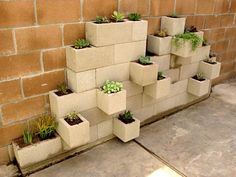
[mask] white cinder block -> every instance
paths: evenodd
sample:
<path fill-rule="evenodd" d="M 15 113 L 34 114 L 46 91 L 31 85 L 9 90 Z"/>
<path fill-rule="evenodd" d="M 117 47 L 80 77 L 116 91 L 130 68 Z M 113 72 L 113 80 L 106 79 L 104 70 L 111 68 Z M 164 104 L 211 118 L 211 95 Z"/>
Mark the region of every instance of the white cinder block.
<path fill-rule="evenodd" d="M 129 21 L 124 21 L 126 22 L 115 23 L 97 24 L 93 22 L 86 22 L 86 39 L 89 40 L 92 45 L 97 46 L 103 46 L 115 44 L 130 42 L 132 42 L 133 34 L 133 22 Z"/>
<path fill-rule="evenodd" d="M 133 118 L 135 121 L 131 123 L 127 124 L 124 123 L 117 118 L 114 118 L 113 121 L 113 134 L 115 135 L 124 142 L 127 142 L 138 137 L 139 136 L 140 128 L 140 120 Z"/>
<path fill-rule="evenodd" d="M 132 34 L 133 32 L 132 40 L 135 41 L 145 40 L 145 42 L 147 38 L 148 22 L 149 21 L 143 20 L 139 21 L 133 21 L 133 29 Z"/>
<path fill-rule="evenodd" d="M 18 143 L 13 142 L 13 147 L 15 155 L 15 156 L 20 167 L 26 167 L 42 161 L 45 160 L 62 151 L 62 145 L 61 138 L 58 136 L 55 137 L 55 138 L 42 141 L 38 142 L 39 143 L 34 144 L 21 148 L 16 144 Z"/>
<path fill-rule="evenodd" d="M 70 148 L 74 148 L 85 144 L 89 142 L 90 136 L 90 132 L 89 123 L 85 118 L 80 115 L 78 115 L 83 122 L 82 122 L 79 124 L 71 126 L 63 119 L 59 119 L 58 122 L 58 126 L 57 131 L 58 133 L 65 142 Z"/>
<path fill-rule="evenodd" d="M 162 30 L 166 30 L 168 35 L 172 36 L 176 36 L 175 35 L 184 33 L 186 18 L 173 18 L 164 16 L 164 17 L 161 18 L 161 28 Z"/>
<path fill-rule="evenodd" d="M 156 115 L 164 112 L 176 107 L 177 106 L 177 102 L 175 97 L 172 97 L 167 99 L 161 100 L 162 101 L 156 103 L 154 110 L 154 111 Z"/>
<path fill-rule="evenodd" d="M 210 53 L 211 46 L 209 44 L 208 46 L 204 46 L 197 48 L 196 54 L 196 58 L 197 56 L 199 60 L 198 61 L 206 59 L 209 57 Z"/>
<path fill-rule="evenodd" d="M 142 107 L 143 94 L 139 94 L 137 95 L 128 97 L 127 100 L 127 106 L 126 104 L 127 110 L 133 111 L 136 110 L 143 108 Z"/>
<path fill-rule="evenodd" d="M 218 62 L 215 64 L 210 64 L 206 62 L 202 61 L 200 63 L 199 72 L 203 73 L 203 74 L 206 78 L 211 80 L 216 78 L 219 77 L 220 73 L 221 65 L 222 64 Z"/>
<path fill-rule="evenodd" d="M 98 126 L 96 125 L 92 125 L 94 126 L 90 126 L 90 142 L 89 140 L 90 143 L 95 142 L 98 138 Z"/>
<path fill-rule="evenodd" d="M 143 108 L 133 111 L 133 113 L 134 117 L 141 121 L 142 122 L 146 120 L 154 115 L 154 105 L 148 105 L 150 106 L 144 107 Z"/>
<path fill-rule="evenodd" d="M 142 97 L 143 98 L 142 101 L 142 107 L 152 106 L 158 101 L 156 99 L 146 94 L 143 94 Z"/>
<path fill-rule="evenodd" d="M 198 47 L 201 47 L 203 43 L 204 37 L 204 32 L 203 31 L 199 31 L 194 33 L 196 34 L 196 35 L 200 37 L 202 41 Z"/>
<path fill-rule="evenodd" d="M 176 46 L 174 40 L 175 40 L 175 36 L 172 40 L 172 44 L 171 53 L 172 54 L 182 57 L 188 57 L 196 55 L 196 50 L 193 50 L 192 47 L 191 41 L 183 41 L 182 39 L 178 39 L 182 42 L 180 42 L 181 44 L 180 46 Z"/>
<path fill-rule="evenodd" d="M 205 95 L 209 92 L 210 86 L 210 80 L 207 79 L 203 81 L 199 81 L 195 79 L 191 78 L 189 78 L 188 87 L 188 92 L 196 96 L 200 97 Z"/>
<path fill-rule="evenodd" d="M 172 37 L 159 37 L 152 35 L 148 35 L 148 45 L 147 50 L 152 53 L 159 55 L 165 55 L 170 53 L 171 51 L 171 45 Z"/>
<path fill-rule="evenodd" d="M 111 94 L 107 94 L 102 91 L 103 90 L 97 89 L 97 104 L 98 108 L 105 112 L 105 113 L 109 115 L 114 114 L 118 112 L 122 111 L 126 109 L 126 90 L 123 90 L 119 92 Z"/>
<path fill-rule="evenodd" d="M 125 63 L 123 64 L 119 64 L 107 67 L 97 69 L 96 72 L 96 83 L 97 87 L 98 87 L 102 86 L 105 82 L 107 80 L 122 81 L 130 80 L 129 79 L 129 63 Z"/>
<path fill-rule="evenodd" d="M 127 93 L 127 97 L 128 97 L 140 94 L 143 92 L 143 87 L 130 81 L 124 81 L 123 83 L 122 81 L 123 87 L 126 91 Z"/>
<path fill-rule="evenodd" d="M 89 70 L 106 66 L 112 65 L 114 60 L 114 46 L 107 46 L 105 47 L 93 47 L 81 49 L 76 49 L 72 47 L 67 47 L 66 50 L 66 59 L 67 67 L 71 69 L 76 72 L 79 72 Z"/>
<path fill-rule="evenodd" d="M 68 113 L 73 111 L 77 111 L 80 109 L 81 101 L 78 94 L 76 93 L 72 93 L 67 95 L 59 96 L 54 93 L 58 91 L 53 90 L 55 91 L 49 91 L 49 96 L 51 112 L 56 118 L 62 118 Z"/>
<path fill-rule="evenodd" d="M 171 82 L 173 83 L 179 81 L 180 76 L 179 78 L 180 74 L 180 69 L 178 68 L 173 68 L 175 69 L 171 69 L 164 71 L 163 72 L 164 75 L 171 78 Z"/>
<path fill-rule="evenodd" d="M 148 95 L 156 99 L 159 99 L 168 95 L 170 91 L 170 89 L 171 79 L 169 77 L 165 77 L 167 78 L 161 80 L 157 80 L 156 83 L 149 85 L 144 87 L 144 94 Z"/>
<path fill-rule="evenodd" d="M 139 85 L 144 86 L 154 83 L 156 83 L 155 82 L 157 78 L 157 74 L 158 72 L 157 65 L 158 64 L 154 63 L 150 65 L 142 65 L 136 62 L 130 62 L 130 80 Z"/>
<path fill-rule="evenodd" d="M 158 67 L 156 68 L 160 71 L 165 71 L 170 69 L 170 60 L 171 56 L 169 55 L 165 55 L 161 56 L 153 56 L 151 57 L 151 61 L 155 62 L 156 63 Z"/>
<path fill-rule="evenodd" d="M 82 111 L 93 108 L 97 106 L 96 101 L 96 89 L 92 89 L 94 90 L 91 90 L 83 92 L 78 93 L 79 105 L 79 111 Z"/>
<path fill-rule="evenodd" d="M 135 42 L 119 44 L 116 44 L 114 47 L 114 58 L 115 64 L 122 63 L 124 63 L 137 60 L 140 56 L 144 56 L 146 52 L 146 41 L 139 41 Z"/>
<path fill-rule="evenodd" d="M 113 131 L 113 122 L 112 118 L 109 120 L 107 120 L 102 122 L 98 124 L 98 139 L 111 135 Z"/>
<path fill-rule="evenodd" d="M 181 80 L 177 82 L 171 84 L 170 87 L 170 91 L 168 96 L 166 97 L 168 98 L 173 97 L 182 93 L 187 92 L 188 83 L 188 79 L 184 79 L 186 80 Z"/>
<path fill-rule="evenodd" d="M 192 77 L 198 73 L 199 66 L 199 62 L 195 62 L 197 63 L 193 63 L 188 65 L 182 65 L 180 68 L 180 80 L 188 79 L 188 78 Z"/>
<path fill-rule="evenodd" d="M 96 85 L 95 72 L 95 70 L 90 70 L 82 72 L 77 73 L 69 69 L 67 69 L 67 75 L 68 85 L 73 91 L 79 93 L 77 92 L 82 92 L 87 91 L 93 89 L 95 89 Z"/>

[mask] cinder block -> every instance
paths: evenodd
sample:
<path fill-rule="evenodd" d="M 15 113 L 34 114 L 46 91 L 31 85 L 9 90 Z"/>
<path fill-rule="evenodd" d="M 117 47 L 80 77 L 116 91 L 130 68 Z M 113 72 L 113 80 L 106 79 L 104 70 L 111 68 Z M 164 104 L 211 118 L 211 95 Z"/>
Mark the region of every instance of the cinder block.
<path fill-rule="evenodd" d="M 154 116 L 154 106 L 150 106 L 152 105 L 145 107 L 144 107 L 138 110 L 134 111 L 133 110 L 134 117 L 138 119 L 142 122 L 153 116 Z"/>
<path fill-rule="evenodd" d="M 180 68 L 173 68 L 175 69 L 171 69 L 164 71 L 163 72 L 164 75 L 171 78 L 171 82 L 173 83 L 179 81 L 180 77 L 179 78 L 180 74 Z"/>
<path fill-rule="evenodd" d="M 156 115 L 166 111 L 173 108 L 177 106 L 177 104 L 176 97 L 171 97 L 167 99 L 163 99 L 163 100 L 156 103 L 154 107 L 154 112 Z"/>
<path fill-rule="evenodd" d="M 182 93 L 187 92 L 188 83 L 188 79 L 184 79 L 186 80 L 181 80 L 177 82 L 171 84 L 170 87 L 170 91 L 166 98 L 168 98 L 173 97 Z"/>
<path fill-rule="evenodd" d="M 169 55 L 164 55 L 162 56 L 153 56 L 151 57 L 151 61 L 155 62 L 158 66 L 158 70 L 161 71 L 165 71 L 170 69 L 170 60 L 171 56 Z"/>
<path fill-rule="evenodd" d="M 145 42 L 147 38 L 148 22 L 149 21 L 143 20 L 139 21 L 133 21 L 133 22 L 132 26 L 133 25 L 132 29 L 133 27 L 132 34 L 132 40 L 135 41 L 145 40 Z"/>
<path fill-rule="evenodd" d="M 199 81 L 195 79 L 191 78 L 189 78 L 188 87 L 188 92 L 196 96 L 200 97 L 205 95 L 209 92 L 210 86 L 210 80 L 207 79 L 203 81 Z"/>
<path fill-rule="evenodd" d="M 90 126 L 90 142 L 89 140 L 90 143 L 95 142 L 98 138 L 98 126 L 96 125 L 92 125 L 94 126 Z"/>
<path fill-rule="evenodd" d="M 197 63 L 193 63 L 188 65 L 182 65 L 180 68 L 180 80 L 184 80 L 189 78 L 192 77 L 198 73 L 199 66 L 199 62 L 195 62 Z"/>
<path fill-rule="evenodd" d="M 199 31 L 194 33 L 196 34 L 196 35 L 200 37 L 202 41 L 200 45 L 198 46 L 201 47 L 204 39 L 204 32 L 203 31 Z"/>
<path fill-rule="evenodd" d="M 97 87 L 98 87 L 102 86 L 105 82 L 106 80 L 123 81 L 129 80 L 129 63 L 123 63 L 125 64 L 112 65 L 112 66 L 96 69 L 96 83 Z"/>
<path fill-rule="evenodd" d="M 77 92 L 82 92 L 90 90 L 95 89 L 96 85 L 95 72 L 95 70 L 90 70 L 82 72 L 77 73 L 69 69 L 67 69 L 67 75 L 68 85 L 73 91 L 79 93 Z"/>
<path fill-rule="evenodd" d="M 161 18 L 161 28 L 162 30 L 166 30 L 168 35 L 172 36 L 176 36 L 175 35 L 184 33 L 186 18 L 173 18 L 165 16 Z"/>
<path fill-rule="evenodd" d="M 113 131 L 113 119 L 109 119 L 109 120 L 104 121 L 100 123 L 96 126 L 98 126 L 98 139 L 111 135 L 112 135 Z"/>
<path fill-rule="evenodd" d="M 183 93 L 176 95 L 176 100 L 178 104 L 179 102 L 179 105 L 185 105 L 197 99 L 198 99 L 198 97 L 193 95 L 186 92 L 183 92 Z"/>
<path fill-rule="evenodd" d="M 170 53 L 171 51 L 171 45 L 172 37 L 159 37 L 152 35 L 148 35 L 148 43 L 147 50 L 152 53 L 159 55 L 165 55 Z"/>
<path fill-rule="evenodd" d="M 114 46 L 107 46 L 105 47 L 93 47 L 81 49 L 76 49 L 72 47 L 67 47 L 66 50 L 66 59 L 67 67 L 74 71 L 75 72 L 79 72 L 89 70 L 106 66 L 112 65 L 114 61 Z"/>
<path fill-rule="evenodd" d="M 181 41 L 181 45 L 180 46 L 176 46 L 174 40 L 175 40 L 175 36 L 172 40 L 171 54 L 172 54 L 182 57 L 188 57 L 196 55 L 196 50 L 194 50 L 192 49 L 192 45 L 191 41 L 185 41 L 182 39 L 178 39 Z"/>
<path fill-rule="evenodd" d="M 146 94 L 143 94 L 142 97 L 142 107 L 152 106 L 156 104 L 155 103 L 158 101 L 156 99 Z"/>
<path fill-rule="evenodd" d="M 134 111 L 142 108 L 142 106 L 143 94 L 139 94 L 137 95 L 128 97 L 127 99 L 126 108 L 127 110 Z"/>
<path fill-rule="evenodd" d="M 140 56 L 145 56 L 146 50 L 146 41 L 139 41 L 135 42 L 119 44 L 114 45 L 114 58 L 115 64 L 128 62 L 137 60 Z"/>
<path fill-rule="evenodd" d="M 210 64 L 206 62 L 202 61 L 200 63 L 199 72 L 203 73 L 203 75 L 207 78 L 211 80 L 216 78 L 219 77 L 220 73 L 221 65 L 222 64 L 218 62 L 215 64 Z"/>
<path fill-rule="evenodd" d="M 209 44 L 208 46 L 204 46 L 197 48 L 196 55 L 196 57 L 200 58 L 199 59 L 198 61 L 203 60 L 209 57 L 210 53 L 211 46 Z"/>
<path fill-rule="evenodd" d="M 97 106 L 96 101 L 96 89 L 92 89 L 94 90 L 91 90 L 83 92 L 78 93 L 79 107 L 79 111 L 82 111 L 93 108 Z M 71 101 L 75 101 L 75 97 L 74 100 Z"/>
<path fill-rule="evenodd" d="M 127 97 L 129 97 L 140 94 L 143 92 L 143 87 L 130 81 L 124 81 L 123 83 L 122 81 L 123 87 L 126 91 L 127 93 Z"/>

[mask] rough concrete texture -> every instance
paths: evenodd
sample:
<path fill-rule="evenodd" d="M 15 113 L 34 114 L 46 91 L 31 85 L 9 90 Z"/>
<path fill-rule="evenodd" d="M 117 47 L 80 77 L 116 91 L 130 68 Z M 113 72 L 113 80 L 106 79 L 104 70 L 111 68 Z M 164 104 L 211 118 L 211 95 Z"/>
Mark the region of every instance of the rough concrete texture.
<path fill-rule="evenodd" d="M 0 166 L 0 177 L 11 177 L 15 176 L 13 177 L 20 175 L 20 174 L 17 167 L 13 165 L 4 165 Z"/>

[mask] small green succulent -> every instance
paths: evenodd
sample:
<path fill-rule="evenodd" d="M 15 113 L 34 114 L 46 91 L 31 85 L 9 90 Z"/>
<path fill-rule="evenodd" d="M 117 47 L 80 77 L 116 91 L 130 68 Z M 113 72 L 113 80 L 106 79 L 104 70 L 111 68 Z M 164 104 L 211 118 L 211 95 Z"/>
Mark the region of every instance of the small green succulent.
<path fill-rule="evenodd" d="M 105 16 L 96 16 L 96 18 L 95 23 L 100 24 L 105 23 L 109 23 L 109 21 L 107 17 Z"/>
<path fill-rule="evenodd" d="M 64 82 L 62 83 L 58 85 L 57 84 L 57 88 L 58 92 L 59 92 L 63 95 L 67 95 L 68 93 L 68 87 L 66 83 Z"/>
<path fill-rule="evenodd" d="M 131 21 L 140 21 L 141 19 L 141 14 L 137 13 L 131 13 L 128 15 L 128 19 Z"/>
<path fill-rule="evenodd" d="M 143 65 L 150 65 L 154 63 L 152 62 L 150 56 L 142 56 L 138 59 L 138 63 L 142 64 Z"/>
<path fill-rule="evenodd" d="M 115 11 L 114 11 L 111 17 L 111 19 L 115 22 L 123 22 L 125 17 L 122 13 Z"/>
<path fill-rule="evenodd" d="M 67 118 L 71 121 L 75 120 L 79 118 L 76 112 L 74 111 L 69 113 L 66 115 L 66 119 Z"/>
<path fill-rule="evenodd" d="M 24 129 L 23 136 L 23 140 L 25 144 L 32 144 L 33 137 L 33 133 L 28 129 L 26 129 L 25 131 Z"/>
<path fill-rule="evenodd" d="M 120 114 L 119 113 L 119 118 L 118 119 L 127 124 L 131 123 L 135 121 L 133 118 L 133 113 L 132 115 L 131 111 L 125 111 L 124 113 Z"/>
<path fill-rule="evenodd" d="M 204 73 L 197 73 L 196 75 L 196 79 L 200 81 L 206 80 L 205 79 L 205 78 L 203 74 Z"/>
<path fill-rule="evenodd" d="M 112 93 L 116 93 L 121 91 L 123 87 L 123 84 L 119 82 L 114 81 L 110 81 L 108 79 L 102 87 L 102 91 L 103 89 L 104 93 L 110 94 Z"/>
<path fill-rule="evenodd" d="M 90 42 L 88 40 L 84 39 L 79 39 L 75 41 L 74 44 L 75 49 L 80 49 L 90 47 Z"/>
<path fill-rule="evenodd" d="M 166 31 L 167 30 L 162 30 L 158 31 L 155 35 L 155 36 L 162 37 L 167 37 L 168 35 Z"/>

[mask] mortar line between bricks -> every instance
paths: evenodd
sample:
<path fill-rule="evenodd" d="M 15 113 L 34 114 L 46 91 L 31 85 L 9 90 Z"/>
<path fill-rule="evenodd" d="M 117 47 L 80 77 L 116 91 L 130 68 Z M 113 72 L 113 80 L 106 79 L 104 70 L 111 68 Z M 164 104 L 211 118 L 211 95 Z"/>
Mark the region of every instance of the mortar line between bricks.
<path fill-rule="evenodd" d="M 175 167 L 165 160 L 159 156 L 143 145 L 136 140 L 133 140 L 133 141 L 146 151 L 158 160 L 160 161 L 174 171 L 178 174 L 182 176 L 183 177 L 187 177 L 187 176 Z"/>

